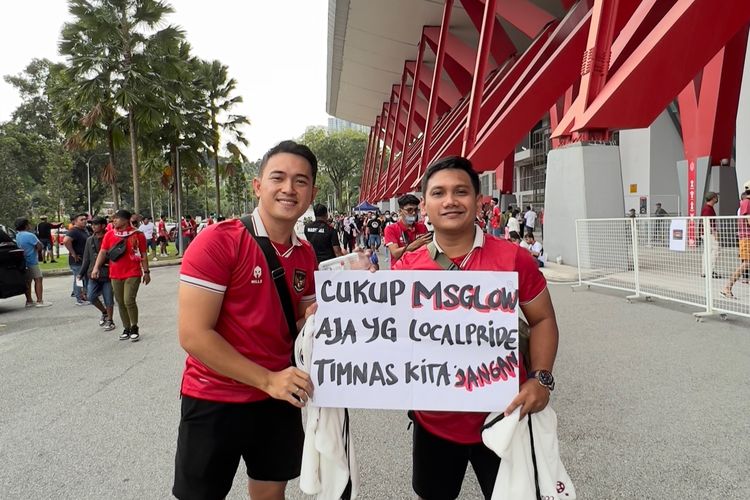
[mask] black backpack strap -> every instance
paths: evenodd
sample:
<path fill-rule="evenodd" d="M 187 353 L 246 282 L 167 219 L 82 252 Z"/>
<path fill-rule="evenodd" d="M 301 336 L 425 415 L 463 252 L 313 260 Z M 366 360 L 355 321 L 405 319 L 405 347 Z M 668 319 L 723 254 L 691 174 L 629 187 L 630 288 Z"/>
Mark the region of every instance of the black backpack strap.
<path fill-rule="evenodd" d="M 256 236 L 251 216 L 245 216 L 240 219 L 247 230 L 255 240 L 263 252 L 267 261 L 285 316 L 292 341 L 295 341 L 299 333 L 297 329 L 295 315 L 289 288 L 286 282 L 284 269 L 279 260 L 269 238 Z M 294 357 L 292 354 L 292 364 L 294 364 Z"/>
<path fill-rule="evenodd" d="M 431 258 L 439 265 L 446 270 L 459 270 L 460 268 L 449 258 L 443 253 L 439 251 L 434 241 L 431 241 L 428 245 L 428 251 Z"/>

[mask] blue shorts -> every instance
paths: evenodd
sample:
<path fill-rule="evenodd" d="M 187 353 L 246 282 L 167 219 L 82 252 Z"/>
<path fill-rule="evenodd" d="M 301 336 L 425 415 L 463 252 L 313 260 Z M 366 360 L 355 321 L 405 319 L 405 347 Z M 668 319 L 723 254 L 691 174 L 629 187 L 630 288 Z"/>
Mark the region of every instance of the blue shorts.
<path fill-rule="evenodd" d="M 101 295 L 103 303 L 107 307 L 114 307 L 114 299 L 112 286 L 110 279 L 99 281 L 100 280 L 89 279 L 87 289 L 88 301 L 93 303 Z"/>
<path fill-rule="evenodd" d="M 368 239 L 368 247 L 370 247 L 374 246 L 379 247 L 381 243 L 381 240 L 380 235 L 370 235 Z"/>

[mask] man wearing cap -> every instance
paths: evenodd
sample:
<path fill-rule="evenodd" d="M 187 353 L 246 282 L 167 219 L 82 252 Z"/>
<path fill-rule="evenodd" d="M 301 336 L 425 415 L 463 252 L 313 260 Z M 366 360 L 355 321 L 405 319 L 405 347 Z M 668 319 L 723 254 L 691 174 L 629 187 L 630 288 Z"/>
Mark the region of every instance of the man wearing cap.
<path fill-rule="evenodd" d="M 113 318 L 114 297 L 111 282 L 109 276 L 109 263 L 106 257 L 101 267 L 98 278 L 94 280 L 91 275 L 106 232 L 107 220 L 100 216 L 91 220 L 93 235 L 87 239 L 82 262 L 79 278 L 87 281 L 88 300 L 102 313 L 98 324 L 107 332 L 115 329 Z M 99 298 L 101 294 L 104 304 Z"/>
<path fill-rule="evenodd" d="M 740 264 L 730 278 L 724 288 L 720 291 L 721 295 L 727 298 L 735 298 L 732 292 L 733 285 L 746 273 L 750 270 L 750 179 L 744 185 L 744 199 L 741 201 L 738 213 L 738 224 L 739 254 Z"/>

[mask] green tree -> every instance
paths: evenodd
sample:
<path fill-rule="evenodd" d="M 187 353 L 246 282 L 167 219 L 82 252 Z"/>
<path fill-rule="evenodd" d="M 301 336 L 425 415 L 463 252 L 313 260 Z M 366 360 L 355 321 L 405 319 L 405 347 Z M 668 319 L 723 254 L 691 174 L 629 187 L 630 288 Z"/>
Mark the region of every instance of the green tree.
<path fill-rule="evenodd" d="M 140 210 L 140 194 L 137 135 L 139 128 L 156 127 L 161 121 L 161 112 L 151 100 L 160 84 L 159 70 L 164 70 L 165 60 L 156 61 L 154 55 L 161 46 L 178 46 L 183 36 L 178 28 L 170 26 L 157 30 L 166 15 L 174 11 L 169 4 L 156 0 L 69 0 L 69 10 L 75 19 L 63 27 L 60 45 L 60 53 L 68 57 L 71 96 L 78 109 L 86 111 L 83 118 L 90 126 L 99 122 L 113 124 L 121 109 L 127 120 L 126 128 L 129 136 L 131 169 L 133 186 L 133 207 L 136 212 Z"/>
<path fill-rule="evenodd" d="M 317 157 L 321 171 L 329 178 L 333 187 L 333 193 L 338 211 L 348 211 L 354 198 L 354 186 L 359 185 L 368 137 L 365 133 L 352 130 L 346 130 L 330 133 L 324 127 L 310 127 L 299 140 L 310 147 Z"/>
<path fill-rule="evenodd" d="M 232 158 L 231 162 L 236 164 L 246 162 L 248 158 L 240 151 L 239 144 L 247 146 L 248 142 L 243 133 L 241 127 L 250 123 L 245 116 L 229 113 L 234 106 L 243 102 L 242 96 L 234 95 L 237 83 L 233 78 L 229 78 L 227 67 L 217 60 L 211 62 L 203 61 L 199 70 L 200 78 L 200 86 L 203 90 L 208 110 L 212 136 L 210 143 L 211 154 L 214 162 L 214 170 L 216 194 L 216 213 L 221 215 L 221 170 L 219 158 L 222 134 L 230 136 L 225 146 Z"/>

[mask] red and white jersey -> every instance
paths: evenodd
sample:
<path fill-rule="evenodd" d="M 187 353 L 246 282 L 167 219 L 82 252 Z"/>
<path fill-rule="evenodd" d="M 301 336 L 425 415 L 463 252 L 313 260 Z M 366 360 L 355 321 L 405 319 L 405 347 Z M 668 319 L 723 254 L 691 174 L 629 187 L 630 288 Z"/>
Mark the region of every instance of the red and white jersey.
<path fill-rule="evenodd" d="M 416 222 L 412 226 L 408 226 L 400 219 L 395 223 L 386 226 L 384 233 L 384 244 L 387 246 L 394 244 L 398 248 L 404 247 L 415 240 L 419 236 L 428 232 L 428 230 L 424 223 L 420 222 Z"/>
<path fill-rule="evenodd" d="M 475 226 L 475 237 L 473 247 L 469 254 L 451 260 L 463 270 L 518 272 L 519 302 L 522 306 L 532 301 L 546 289 L 546 281 L 540 271 L 537 263 L 530 255 L 528 251 L 508 241 L 486 234 Z M 419 423 L 432 434 L 456 443 L 473 444 L 481 442 L 481 428 L 488 414 L 476 412 L 456 412 L 416 411 L 415 416 Z M 393 270 L 439 270 L 444 269 L 430 257 L 426 246 L 413 252 L 409 252 L 393 264 Z M 526 375 L 522 362 L 519 362 L 519 385 L 526 381 Z M 441 250 L 436 239 L 435 245 Z"/>
<path fill-rule="evenodd" d="M 181 265 L 180 280 L 182 284 L 198 287 L 223 296 L 222 306 L 214 329 L 228 341 L 238 352 L 254 362 L 272 371 L 280 371 L 291 365 L 292 340 L 276 288 L 263 252 L 238 218 L 207 226 L 188 247 Z M 248 402 L 266 399 L 268 395 L 262 391 L 216 373 L 192 356 L 188 355 L 182 381 L 181 394 L 205 400 L 224 402 Z M 295 312 L 301 302 L 314 301 L 314 272 L 317 268 L 317 260 L 310 244 L 297 238 L 293 232 L 291 246 L 284 246 L 274 243 L 279 260 L 284 268 Z M 251 215 L 257 236 L 268 236 L 257 210 Z"/>

